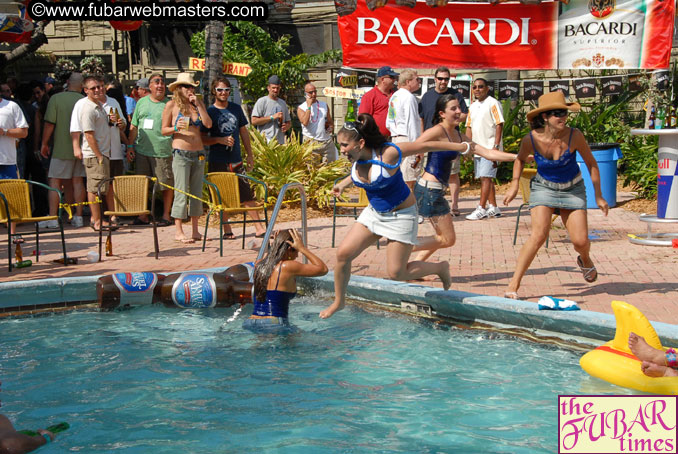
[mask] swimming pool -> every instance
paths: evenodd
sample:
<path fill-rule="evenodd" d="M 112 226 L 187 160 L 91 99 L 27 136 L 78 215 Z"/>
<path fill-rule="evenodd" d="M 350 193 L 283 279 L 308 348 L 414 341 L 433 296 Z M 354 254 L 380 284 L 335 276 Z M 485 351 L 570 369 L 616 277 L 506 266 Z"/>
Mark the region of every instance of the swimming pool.
<path fill-rule="evenodd" d="M 233 323 L 225 323 L 234 310 L 181 311 L 154 306 L 113 313 L 86 312 L 1 320 L 0 379 L 3 383 L 2 410 L 21 428 L 45 427 L 48 423 L 67 421 L 72 427 L 50 446 L 49 452 L 124 453 L 252 453 L 273 452 L 306 453 L 400 453 L 409 452 L 518 453 L 551 453 L 557 449 L 557 394 L 621 394 L 630 392 L 590 378 L 578 366 L 579 352 L 525 341 L 493 332 L 447 328 L 423 320 L 350 307 L 324 322 L 316 315 L 326 304 L 303 296 L 290 307 L 290 318 L 301 332 L 286 336 L 259 336 L 242 329 L 243 313 Z"/>

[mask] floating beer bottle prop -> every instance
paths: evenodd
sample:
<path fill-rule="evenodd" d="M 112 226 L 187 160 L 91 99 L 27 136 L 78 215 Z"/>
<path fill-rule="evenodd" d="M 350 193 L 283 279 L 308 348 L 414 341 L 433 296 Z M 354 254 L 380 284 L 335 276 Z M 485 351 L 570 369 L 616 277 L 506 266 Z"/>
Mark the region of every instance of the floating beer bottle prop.
<path fill-rule="evenodd" d="M 251 303 L 252 285 L 249 281 L 250 271 L 245 265 L 236 265 L 218 273 L 195 271 L 183 273 L 175 273 L 166 275 L 147 272 L 139 273 L 119 273 L 99 278 L 97 282 L 97 296 L 99 306 L 103 309 L 113 309 L 120 306 L 141 305 L 159 303 L 169 307 L 196 308 L 229 307 L 233 305 Z"/>

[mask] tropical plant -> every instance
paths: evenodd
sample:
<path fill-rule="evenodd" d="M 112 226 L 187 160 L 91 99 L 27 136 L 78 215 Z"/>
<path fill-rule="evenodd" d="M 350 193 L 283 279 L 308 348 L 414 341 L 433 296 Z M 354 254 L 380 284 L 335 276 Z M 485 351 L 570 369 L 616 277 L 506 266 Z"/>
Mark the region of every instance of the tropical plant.
<path fill-rule="evenodd" d="M 602 102 L 582 103 L 582 110 L 577 114 L 570 117 L 569 121 L 569 125 L 582 131 L 589 144 L 610 143 L 624 143 L 630 138 L 630 125 L 633 119 L 629 112 L 629 104 L 637 97 L 640 92 L 634 92 L 626 91 L 615 99 L 608 102 Z"/>
<path fill-rule="evenodd" d="M 260 97 L 266 95 L 267 80 L 270 75 L 276 74 L 281 78 L 283 85 L 283 90 L 300 87 L 305 81 L 304 73 L 313 67 L 331 60 L 341 61 L 341 50 L 331 50 L 315 55 L 310 55 L 303 53 L 292 56 L 288 51 L 290 44 L 290 35 L 284 35 L 274 40 L 270 33 L 252 22 L 242 21 L 229 22 L 224 28 L 223 47 L 223 57 L 224 61 L 247 63 L 252 69 L 248 76 L 239 78 L 240 88 L 243 94 L 243 103 L 250 104 Z M 205 58 L 205 31 L 194 34 L 191 38 L 190 45 L 196 57 Z"/>
<path fill-rule="evenodd" d="M 334 180 L 348 173 L 348 163 L 344 160 L 338 160 L 330 163 L 322 164 L 320 156 L 313 151 L 320 147 L 312 142 L 299 143 L 297 135 L 293 132 L 285 144 L 280 144 L 274 139 L 269 142 L 266 137 L 254 128 L 250 128 L 250 134 L 255 164 L 253 171 L 248 173 L 253 177 L 265 182 L 268 187 L 269 203 L 275 203 L 280 191 L 285 184 L 293 182 L 301 183 L 304 187 L 309 205 L 323 208 L 328 207 L 332 199 L 332 189 Z M 263 190 L 260 186 L 256 195 L 258 199 L 264 198 Z"/>
<path fill-rule="evenodd" d="M 105 73 L 105 65 L 101 57 L 97 56 L 90 56 L 82 59 L 80 63 L 80 72 L 86 77 L 92 75 L 99 76 L 103 76 Z"/>
<path fill-rule="evenodd" d="M 641 198 L 652 198 L 656 196 L 657 192 L 657 157 L 658 135 L 641 137 L 637 136 L 630 137 L 622 146 L 622 151 L 624 155 L 620 165 L 620 173 L 623 177 L 624 184 L 632 186 L 636 190 Z"/>

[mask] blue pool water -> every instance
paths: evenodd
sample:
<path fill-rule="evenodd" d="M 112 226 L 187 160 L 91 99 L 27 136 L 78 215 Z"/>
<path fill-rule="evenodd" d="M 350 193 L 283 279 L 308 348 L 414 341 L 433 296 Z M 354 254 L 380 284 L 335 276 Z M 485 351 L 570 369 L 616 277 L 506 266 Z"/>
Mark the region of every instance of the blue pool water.
<path fill-rule="evenodd" d="M 84 312 L 0 321 L 0 371 L 2 410 L 20 428 L 37 428 L 64 420 L 72 427 L 42 452 L 54 453 L 415 453 L 553 453 L 557 446 L 557 394 L 618 394 L 626 391 L 589 378 L 578 366 L 579 353 L 488 332 L 436 328 L 427 322 L 350 307 L 323 322 L 316 315 L 326 305 L 302 297 L 291 306 L 291 320 L 301 331 L 287 336 L 260 336 L 241 329 L 244 312 L 233 323 L 225 323 L 234 310 L 194 312 L 152 307 L 109 313 Z"/>

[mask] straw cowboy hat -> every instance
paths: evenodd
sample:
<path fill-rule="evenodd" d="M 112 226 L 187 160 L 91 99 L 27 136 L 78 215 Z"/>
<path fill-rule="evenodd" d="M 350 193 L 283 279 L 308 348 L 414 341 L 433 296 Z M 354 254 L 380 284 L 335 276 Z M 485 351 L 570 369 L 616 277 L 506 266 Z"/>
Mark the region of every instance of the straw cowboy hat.
<path fill-rule="evenodd" d="M 553 110 L 565 109 L 577 112 L 580 111 L 580 104 L 575 102 L 567 103 L 564 94 L 560 91 L 555 91 L 543 95 L 538 98 L 538 108 L 531 110 L 527 115 L 527 120 L 531 121 L 542 112 Z"/>
<path fill-rule="evenodd" d="M 176 81 L 171 83 L 168 87 L 171 93 L 176 87 L 180 85 L 190 85 L 194 87 L 198 87 L 200 82 L 195 82 L 193 78 L 193 73 L 179 73 Z"/>

